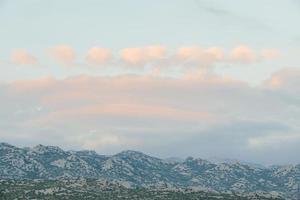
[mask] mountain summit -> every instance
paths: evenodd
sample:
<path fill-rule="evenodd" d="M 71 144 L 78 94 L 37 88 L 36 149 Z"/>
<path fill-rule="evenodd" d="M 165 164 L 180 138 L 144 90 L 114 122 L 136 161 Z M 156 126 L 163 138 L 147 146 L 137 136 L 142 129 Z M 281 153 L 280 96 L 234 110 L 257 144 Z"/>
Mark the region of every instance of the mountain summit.
<path fill-rule="evenodd" d="M 38 145 L 32 148 L 20 148 L 4 143 L 0 143 L 0 177 L 4 179 L 46 179 L 77 178 L 81 177 L 95 179 L 102 179 L 110 181 L 120 181 L 131 187 L 140 187 L 151 188 L 155 187 L 180 188 L 191 188 L 205 190 L 225 192 L 249 192 L 260 191 L 284 193 L 290 194 L 294 193 L 300 178 L 300 165 L 276 166 L 263 168 L 236 162 L 232 163 L 213 163 L 206 160 L 190 157 L 184 160 L 168 162 L 166 160 L 146 155 L 140 152 L 127 150 L 111 156 L 100 155 L 93 151 L 64 151 L 58 147 Z"/>

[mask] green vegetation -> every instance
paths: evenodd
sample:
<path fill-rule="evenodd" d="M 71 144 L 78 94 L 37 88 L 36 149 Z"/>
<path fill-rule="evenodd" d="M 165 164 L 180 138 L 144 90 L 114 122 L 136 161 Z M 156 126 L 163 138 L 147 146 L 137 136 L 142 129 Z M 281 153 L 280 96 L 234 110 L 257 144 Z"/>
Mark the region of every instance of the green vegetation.
<path fill-rule="evenodd" d="M 256 194 L 239 195 L 229 194 L 223 194 L 208 192 L 198 192 L 190 190 L 168 190 L 164 189 L 156 190 L 141 188 L 133 188 L 129 189 L 117 184 L 113 184 L 103 181 L 88 179 L 74 179 L 70 180 L 62 179 L 57 180 L 0 180 L 0 200 L 23 199 L 33 199 L 58 200 L 62 199 L 81 200 L 90 199 L 107 200 L 111 199 L 116 200 L 120 199 L 141 200 L 193 200 L 204 199 L 208 200 L 219 199 L 237 199 L 241 200 L 256 199 L 279 199 Z"/>

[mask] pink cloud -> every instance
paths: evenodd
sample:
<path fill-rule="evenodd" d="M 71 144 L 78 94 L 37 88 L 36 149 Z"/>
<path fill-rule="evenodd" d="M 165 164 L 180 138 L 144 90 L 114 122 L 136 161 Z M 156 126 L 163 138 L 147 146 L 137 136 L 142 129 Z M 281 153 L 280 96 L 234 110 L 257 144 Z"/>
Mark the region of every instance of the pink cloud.
<path fill-rule="evenodd" d="M 224 54 L 222 49 L 218 47 L 206 48 L 208 49 L 197 47 L 198 46 L 194 46 L 190 47 L 182 47 L 178 49 L 176 53 L 176 57 L 178 60 L 178 62 L 185 62 L 191 65 L 196 65 L 205 67 L 210 66 L 216 62 L 221 61 L 224 59 Z"/>
<path fill-rule="evenodd" d="M 271 119 L 275 121 L 286 118 L 291 114 L 289 109 L 285 112 L 286 108 L 295 109 L 293 98 L 292 107 L 282 101 L 291 99 L 282 98 L 282 91 L 277 92 L 277 88 L 271 93 L 266 88 L 252 87 L 243 82 L 225 78 L 216 74 L 190 74 L 190 76 L 179 78 L 166 78 L 160 77 L 127 75 L 112 77 L 82 76 L 72 77 L 60 80 L 47 79 L 19 81 L 7 84 L 2 91 L 3 116 L 7 116 L 9 123 L 14 120 L 16 127 L 20 128 L 22 132 L 31 133 L 33 129 L 38 131 L 29 139 L 33 139 L 38 135 L 42 136 L 51 134 L 51 137 L 58 137 L 70 139 L 77 135 L 84 136 L 92 130 L 98 135 L 114 134 L 129 137 L 133 134 L 158 134 L 170 134 L 166 140 L 176 132 L 185 138 L 187 133 L 196 134 L 210 134 L 205 130 L 233 123 L 237 123 L 239 127 L 241 120 L 256 121 Z M 295 71 L 277 73 L 280 86 L 297 89 L 295 94 L 299 94 L 299 88 L 297 83 L 299 79 L 299 72 Z M 229 134 L 225 129 L 224 134 Z"/>
<path fill-rule="evenodd" d="M 27 50 L 16 50 L 11 54 L 11 58 L 12 62 L 16 63 L 17 64 L 28 65 L 35 64 L 37 63 L 37 59 L 26 51 Z"/>
<path fill-rule="evenodd" d="M 261 51 L 261 55 L 263 59 L 268 60 L 273 60 L 279 57 L 280 54 L 278 50 L 274 49 L 264 49 Z"/>
<path fill-rule="evenodd" d="M 68 64 L 66 65 L 72 64 L 74 63 L 76 56 L 76 54 L 73 48 L 67 45 L 60 45 L 53 47 L 49 49 L 49 53 L 51 57 L 52 57 L 58 61 L 64 64 Z"/>
<path fill-rule="evenodd" d="M 112 54 L 110 50 L 105 48 L 94 47 L 89 50 L 87 55 L 86 58 L 87 63 L 90 64 L 99 65 L 108 63 L 112 58 Z"/>
<path fill-rule="evenodd" d="M 300 77 L 300 70 L 296 68 L 285 68 L 287 69 L 283 69 L 272 74 L 270 78 L 266 81 L 265 82 L 265 86 L 266 86 L 272 89 L 283 89 L 293 91 L 298 91 L 299 93 Z"/>
<path fill-rule="evenodd" d="M 218 47 L 211 47 L 207 49 L 206 48 L 206 52 L 212 56 L 213 56 L 215 60 L 222 61 L 224 58 L 224 53 L 222 48 Z"/>
<path fill-rule="evenodd" d="M 35 92 L 42 91 L 46 89 L 48 89 L 54 86 L 57 82 L 54 78 L 48 77 L 42 77 L 37 79 L 31 80 L 17 80 L 12 82 L 11 87 L 13 92 L 22 93 Z"/>
<path fill-rule="evenodd" d="M 130 64 L 137 65 L 137 64 L 141 64 L 144 60 L 144 56 L 142 50 L 139 48 L 125 48 L 127 49 L 123 49 L 121 53 L 121 58 L 126 62 Z"/>
<path fill-rule="evenodd" d="M 252 63 L 257 61 L 257 56 L 255 52 L 255 51 L 248 47 L 244 45 L 242 45 L 233 49 L 230 55 L 230 61 L 235 62 L 246 64 Z"/>
<path fill-rule="evenodd" d="M 157 45 L 153 45 L 155 46 L 147 46 L 143 48 L 144 53 L 147 58 L 150 59 L 160 59 L 166 56 L 166 52 L 167 52 L 165 47 Z"/>
<path fill-rule="evenodd" d="M 120 53 L 120 60 L 115 58 L 111 50 L 106 48 L 94 47 L 89 50 L 85 58 L 86 64 L 93 65 L 103 65 L 111 63 L 117 63 L 121 60 L 121 66 L 127 65 L 136 66 L 147 66 L 147 73 L 151 72 L 153 74 L 159 75 L 166 70 L 178 70 L 178 72 L 194 69 L 207 69 L 217 63 L 229 63 L 234 64 L 238 63 L 243 64 L 250 64 L 256 62 L 261 62 L 267 60 L 273 60 L 279 56 L 278 50 L 274 49 L 263 49 L 258 53 L 253 49 L 249 48 L 248 46 L 242 45 L 235 47 L 227 57 L 222 47 L 212 47 L 204 48 L 196 46 L 179 47 L 175 52 L 169 53 L 165 47 L 160 45 L 151 45 L 149 46 L 122 49 Z M 61 63 L 69 66 L 75 64 L 76 54 L 73 48 L 67 45 L 59 45 L 50 48 L 48 52 L 50 56 Z M 21 64 L 33 64 L 37 62 L 37 59 L 24 50 L 17 50 L 11 55 L 11 59 L 14 63 Z"/>
<path fill-rule="evenodd" d="M 76 120 L 81 119 L 88 119 L 96 117 L 116 117 L 129 118 L 127 117 L 143 119 L 144 118 L 150 118 L 163 119 L 185 121 L 185 120 L 192 121 L 209 120 L 212 116 L 206 112 L 202 112 L 182 110 L 177 108 L 173 108 L 168 106 L 159 106 L 140 104 L 108 104 L 104 105 L 100 104 L 92 104 L 83 106 L 57 110 L 58 111 L 51 112 L 41 118 L 34 119 L 29 123 L 39 123 L 43 124 L 56 123 Z"/>
<path fill-rule="evenodd" d="M 149 62 L 161 59 L 165 56 L 166 56 L 166 48 L 162 46 L 157 45 L 155 46 L 149 46 L 137 48 L 126 48 L 121 51 L 121 58 L 125 63 L 133 65 L 143 65 Z"/>

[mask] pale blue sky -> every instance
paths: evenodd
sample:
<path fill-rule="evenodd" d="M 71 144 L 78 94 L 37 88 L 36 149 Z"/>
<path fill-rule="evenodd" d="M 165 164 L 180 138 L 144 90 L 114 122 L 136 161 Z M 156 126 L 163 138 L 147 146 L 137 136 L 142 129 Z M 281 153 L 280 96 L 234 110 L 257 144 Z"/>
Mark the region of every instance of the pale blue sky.
<path fill-rule="evenodd" d="M 74 1 L 70 0 L 53 0 L 49 1 L 35 0 L 2 0 L 0 20 L 2 25 L 1 36 L 1 50 L 19 47 L 24 47 L 34 50 L 38 50 L 44 47 L 64 43 L 72 45 L 78 49 L 88 48 L 92 45 L 102 45 L 112 48 L 121 48 L 131 46 L 140 46 L 150 44 L 161 44 L 175 46 L 187 44 L 220 45 L 227 47 L 242 43 L 249 44 L 255 47 L 268 46 L 290 47 L 299 45 L 295 44 L 299 38 L 300 30 L 296 23 L 300 20 L 299 3 L 295 0 L 279 0 L 275 1 L 269 0 L 238 1 L 232 0 L 221 1 L 215 0 L 190 0 L 184 1 L 180 0 L 152 1 L 129 0 L 121 1 L 113 0 L 109 1 L 99 0 Z"/>

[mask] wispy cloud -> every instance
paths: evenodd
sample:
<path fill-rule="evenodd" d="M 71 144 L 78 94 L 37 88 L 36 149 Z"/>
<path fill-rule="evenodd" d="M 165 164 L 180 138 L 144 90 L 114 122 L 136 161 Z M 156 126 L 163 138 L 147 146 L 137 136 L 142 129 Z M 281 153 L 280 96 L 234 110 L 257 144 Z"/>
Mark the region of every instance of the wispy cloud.
<path fill-rule="evenodd" d="M 198 0 L 194 0 L 195 4 L 200 10 L 211 14 L 228 21 L 228 23 L 230 23 L 237 22 L 239 25 L 244 27 L 248 29 L 252 29 L 254 28 L 258 30 L 271 30 L 271 28 L 268 24 L 261 21 L 260 21 L 254 17 L 251 17 L 240 14 L 233 10 L 224 8 L 224 7 L 220 6 L 216 3 L 217 1 Z"/>
<path fill-rule="evenodd" d="M 242 45 L 243 46 L 239 46 L 235 48 L 234 48 L 230 54 L 230 61 L 235 62 L 239 62 L 244 64 L 256 62 L 257 60 L 257 56 L 255 52 L 253 50 L 246 46 Z"/>
<path fill-rule="evenodd" d="M 49 55 L 56 60 L 61 63 L 69 66 L 73 64 L 74 64 L 76 58 L 76 54 L 74 49 L 70 46 L 66 45 L 59 45 L 49 48 L 48 51 Z"/>
<path fill-rule="evenodd" d="M 220 8 L 213 6 L 212 5 L 207 3 L 206 1 L 200 0 L 194 0 L 195 3 L 198 8 L 205 11 L 216 15 L 235 16 L 233 13 L 228 10 Z"/>
<path fill-rule="evenodd" d="M 37 58 L 32 55 L 25 50 L 21 49 L 17 50 L 16 50 L 12 52 L 11 57 L 11 61 L 16 64 L 26 65 L 30 65 L 38 63 L 37 62 Z"/>

